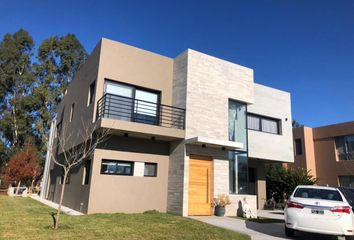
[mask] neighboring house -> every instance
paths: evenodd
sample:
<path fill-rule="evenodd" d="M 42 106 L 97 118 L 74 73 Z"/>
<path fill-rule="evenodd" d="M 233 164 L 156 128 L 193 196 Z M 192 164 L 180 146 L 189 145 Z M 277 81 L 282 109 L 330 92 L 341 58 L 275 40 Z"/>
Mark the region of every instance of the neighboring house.
<path fill-rule="evenodd" d="M 293 129 L 295 161 L 294 165 L 309 170 L 311 175 L 319 179 L 318 180 L 317 185 L 327 185 L 335 187 L 339 186 L 354 187 L 354 121 L 348 122 L 314 128 L 302 127 Z"/>
<path fill-rule="evenodd" d="M 248 68 L 189 49 L 173 59 L 107 39 L 102 39 L 70 85 L 66 94 L 58 109 L 57 127 L 67 124 L 69 131 L 78 131 L 82 125 L 82 121 L 95 123 L 101 128 L 113 128 L 112 135 L 103 147 L 95 150 L 93 158 L 72 172 L 65 191 L 64 205 L 85 213 L 132 212 L 141 212 L 153 209 L 164 212 L 172 212 L 182 215 L 213 215 L 213 198 L 220 194 L 229 194 L 233 204 L 227 207 L 227 215 L 235 215 L 240 203 L 246 199 L 253 209 L 262 208 L 266 197 L 265 163 L 293 162 L 292 127 L 290 93 L 254 83 L 253 70 Z M 61 169 L 52 163 L 48 167 L 43 196 L 53 201 L 58 202 L 61 185 L 59 174 Z"/>

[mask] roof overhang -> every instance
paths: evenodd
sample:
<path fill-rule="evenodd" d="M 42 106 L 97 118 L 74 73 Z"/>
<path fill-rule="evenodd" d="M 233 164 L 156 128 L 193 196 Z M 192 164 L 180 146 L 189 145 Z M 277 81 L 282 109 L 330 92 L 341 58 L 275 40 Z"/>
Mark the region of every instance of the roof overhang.
<path fill-rule="evenodd" d="M 187 144 L 204 146 L 205 147 L 215 148 L 219 148 L 227 150 L 239 150 L 243 148 L 243 143 L 230 141 L 226 141 L 214 139 L 199 137 L 198 136 L 196 137 L 190 138 L 185 140 L 186 145 Z"/>

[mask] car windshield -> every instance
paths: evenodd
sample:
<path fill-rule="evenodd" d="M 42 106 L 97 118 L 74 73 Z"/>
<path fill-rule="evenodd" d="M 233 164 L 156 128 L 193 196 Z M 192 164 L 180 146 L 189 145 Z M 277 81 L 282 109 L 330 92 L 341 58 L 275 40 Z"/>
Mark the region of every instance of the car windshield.
<path fill-rule="evenodd" d="M 298 188 L 295 193 L 294 196 L 295 197 L 301 198 L 320 199 L 336 201 L 343 201 L 343 200 L 340 194 L 337 190 L 322 189 L 316 188 Z"/>
<path fill-rule="evenodd" d="M 343 194 L 347 200 L 348 202 L 351 206 L 352 207 L 354 207 L 354 189 L 352 188 L 344 188 L 340 187 L 339 189 Z"/>

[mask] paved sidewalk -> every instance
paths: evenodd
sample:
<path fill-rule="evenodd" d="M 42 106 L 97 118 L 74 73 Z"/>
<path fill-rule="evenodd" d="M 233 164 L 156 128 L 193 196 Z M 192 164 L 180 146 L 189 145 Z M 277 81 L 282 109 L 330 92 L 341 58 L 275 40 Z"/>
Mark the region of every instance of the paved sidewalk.
<path fill-rule="evenodd" d="M 290 239 L 285 236 L 284 229 L 284 223 L 259 223 L 247 220 L 238 219 L 238 218 L 227 217 L 205 216 L 194 216 L 190 218 L 206 223 L 223 228 L 246 234 L 250 236 L 252 240 L 281 240 Z M 297 232 L 295 237 L 292 239 L 305 240 L 330 240 L 345 239 L 342 237 L 338 237 L 325 235 L 304 233 Z M 273 214 L 271 213 L 264 213 L 265 216 L 270 216 L 266 214 Z"/>
<path fill-rule="evenodd" d="M 275 219 L 284 220 L 284 211 L 282 210 L 258 210 L 257 212 L 259 217 Z"/>
<path fill-rule="evenodd" d="M 224 228 L 249 235 L 252 240 L 266 240 L 270 239 L 279 240 L 287 239 L 284 233 L 284 223 L 270 223 L 264 224 L 247 221 L 235 218 L 228 217 L 206 216 L 208 217 L 194 216 L 190 218 L 200 221 L 216 226 Z"/>
<path fill-rule="evenodd" d="M 31 198 L 44 204 L 48 206 L 57 210 L 58 208 L 58 204 L 48 200 L 40 198 L 39 196 L 31 196 Z M 68 215 L 77 216 L 84 215 L 83 213 L 79 212 L 64 206 L 62 206 L 61 211 L 66 214 Z"/>

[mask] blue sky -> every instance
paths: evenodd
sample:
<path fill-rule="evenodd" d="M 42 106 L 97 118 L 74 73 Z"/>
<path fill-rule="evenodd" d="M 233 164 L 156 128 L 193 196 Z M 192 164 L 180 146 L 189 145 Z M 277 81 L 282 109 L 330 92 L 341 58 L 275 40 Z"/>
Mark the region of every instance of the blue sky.
<path fill-rule="evenodd" d="M 308 126 L 317 126 L 354 120 L 354 0 L 278 0 L 246 0 L 240 1 L 232 0 L 196 1 L 136 0 L 64 1 L 30 1 L 2 0 L 2 11 L 0 15 L 0 34 L 17 31 L 21 27 L 29 31 L 37 45 L 48 36 L 75 33 L 89 53 L 102 36 L 168 56 L 174 57 L 187 48 L 193 49 L 252 68 L 255 72 L 255 82 L 291 92 L 293 118 Z"/>

